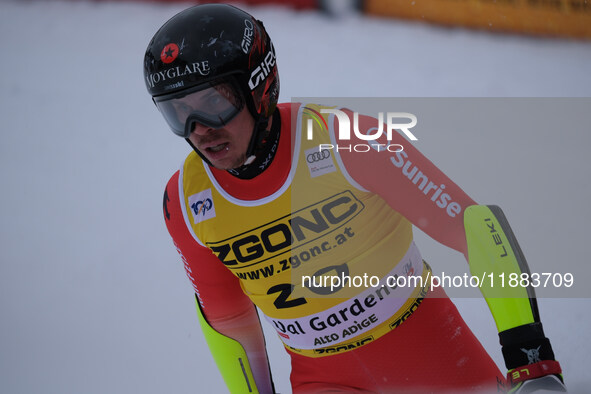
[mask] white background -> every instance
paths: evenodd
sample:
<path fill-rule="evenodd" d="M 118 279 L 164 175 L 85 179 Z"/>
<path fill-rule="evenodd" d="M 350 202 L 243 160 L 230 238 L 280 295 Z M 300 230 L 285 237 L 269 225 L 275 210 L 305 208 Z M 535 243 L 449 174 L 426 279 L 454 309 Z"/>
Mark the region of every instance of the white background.
<path fill-rule="evenodd" d="M 0 393 L 171 393 L 222 392 L 226 390 L 198 328 L 191 287 L 165 228 L 161 210 L 163 188 L 170 175 L 177 169 L 190 147 L 170 132 L 146 93 L 142 73 L 143 54 L 152 35 L 165 21 L 190 3 L 167 4 L 68 2 L 0 2 L 0 122 L 0 179 L 2 184 L 0 239 Z M 587 42 L 497 34 L 362 17 L 329 18 L 314 12 L 296 13 L 280 6 L 247 9 L 263 20 L 275 43 L 281 79 L 281 102 L 296 96 L 581 97 L 591 93 L 591 44 Z M 589 185 L 589 123 L 526 135 L 499 126 L 499 133 L 454 133 L 454 128 L 422 135 L 417 146 L 478 202 L 502 205 L 532 267 L 542 259 L 561 268 L 565 261 L 588 265 Z M 572 392 L 586 392 L 591 319 L 589 299 L 541 299 L 541 315 Z M 456 300 L 468 323 L 503 369 L 494 323 L 481 299 Z M 461 256 L 418 236 L 423 254 L 439 271 L 466 266 Z M 278 340 L 269 331 L 268 342 L 277 390 L 289 393 L 289 364 Z"/>

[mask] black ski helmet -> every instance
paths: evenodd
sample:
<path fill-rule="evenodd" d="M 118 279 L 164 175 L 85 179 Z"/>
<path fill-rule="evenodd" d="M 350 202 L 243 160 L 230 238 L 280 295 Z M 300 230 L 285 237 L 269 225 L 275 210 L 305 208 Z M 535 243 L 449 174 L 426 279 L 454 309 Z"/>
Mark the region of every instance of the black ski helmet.
<path fill-rule="evenodd" d="M 262 23 L 249 14 L 233 6 L 225 4 L 204 4 L 191 7 L 175 15 L 158 30 L 148 45 L 144 59 L 144 75 L 147 90 L 156 101 L 161 96 L 181 92 L 209 82 L 220 81 L 228 82 L 242 98 L 249 111 L 255 120 L 255 128 L 251 141 L 247 157 L 253 153 L 261 131 L 265 129 L 269 118 L 275 109 L 279 93 L 279 80 L 274 47 Z"/>

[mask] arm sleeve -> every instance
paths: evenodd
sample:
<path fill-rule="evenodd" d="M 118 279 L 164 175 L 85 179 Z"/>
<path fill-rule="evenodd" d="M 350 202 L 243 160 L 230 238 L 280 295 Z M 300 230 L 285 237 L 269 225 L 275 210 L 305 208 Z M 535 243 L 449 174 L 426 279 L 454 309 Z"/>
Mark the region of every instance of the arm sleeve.
<path fill-rule="evenodd" d="M 246 352 L 258 390 L 262 393 L 273 392 L 270 372 L 263 334 L 255 307 L 247 296 L 243 293 L 238 278 L 231 273 L 208 248 L 202 246 L 194 239 L 185 223 L 179 198 L 178 185 L 179 171 L 173 175 L 168 183 L 164 194 L 163 211 L 167 228 L 180 255 L 204 315 L 210 326 L 218 332 L 239 342 Z"/>
<path fill-rule="evenodd" d="M 394 130 L 392 141 L 388 142 L 385 135 L 374 141 L 363 141 L 351 133 L 351 140 L 337 142 L 343 145 L 372 144 L 373 148 L 366 152 L 357 152 L 344 149 L 339 152 L 344 168 L 351 178 L 364 188 L 379 195 L 394 209 L 435 240 L 464 254 L 468 258 L 463 218 L 464 210 L 469 206 L 477 203 L 411 144 Z M 359 115 L 359 130 L 368 130 L 376 127 L 377 119 Z M 338 136 L 338 123 L 334 118 L 334 134 Z M 351 111 L 345 111 L 350 119 L 354 119 Z M 403 150 L 397 153 L 398 145 L 403 146 Z M 391 145 L 391 150 L 386 149 L 386 145 Z"/>
<path fill-rule="evenodd" d="M 364 188 L 378 194 L 394 209 L 435 240 L 464 254 L 471 272 L 480 276 L 486 273 L 503 274 L 528 272 L 527 264 L 506 219 L 499 208 L 479 205 L 412 145 L 395 131 L 389 143 L 384 135 L 374 143 L 381 148 L 363 152 L 341 150 L 340 155 L 345 170 L 354 181 Z M 540 321 L 533 289 L 516 288 L 488 285 L 484 282 L 480 288 L 500 332 Z M 360 116 L 359 131 L 375 129 L 376 119 Z M 368 144 L 352 134 L 350 144 Z M 383 147 L 389 144 L 395 148 L 390 151 Z M 338 122 L 334 122 L 334 128 L 338 133 Z M 405 148 L 398 152 L 400 146 Z"/>

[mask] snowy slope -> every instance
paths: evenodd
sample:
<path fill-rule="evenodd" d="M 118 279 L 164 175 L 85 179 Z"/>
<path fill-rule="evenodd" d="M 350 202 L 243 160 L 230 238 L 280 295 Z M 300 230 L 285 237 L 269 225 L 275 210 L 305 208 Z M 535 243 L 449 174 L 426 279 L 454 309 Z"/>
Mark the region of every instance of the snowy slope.
<path fill-rule="evenodd" d="M 224 391 L 224 386 L 198 329 L 190 286 L 161 219 L 162 189 L 189 149 L 167 129 L 144 89 L 141 62 L 147 42 L 160 25 L 189 3 L 166 4 L 69 2 L 1 1 L 0 6 L 0 118 L 2 122 L 0 168 L 2 186 L 0 238 L 0 393 L 191 393 Z M 282 102 L 298 96 L 583 97 L 591 94 L 591 43 L 502 35 L 359 17 L 332 19 L 313 12 L 296 13 L 282 7 L 248 8 L 264 22 L 275 43 L 281 76 Z M 553 129 L 540 134 L 514 134 L 500 126 L 497 133 L 476 131 L 462 134 L 451 128 L 443 134 L 425 135 L 417 146 L 477 200 L 503 206 L 531 264 L 544 260 L 558 264 L 587 264 L 587 227 L 590 220 L 587 149 L 591 140 L 588 122 L 574 127 Z M 589 299 L 541 299 L 541 314 L 573 392 L 585 392 L 591 323 Z M 458 299 L 458 305 L 491 354 L 501 363 L 494 325 L 481 299 Z M 268 339 L 276 386 L 283 393 L 289 392 L 289 366 L 277 338 L 269 331 Z M 419 235 L 420 246 L 433 265 L 464 267 L 462 258 Z M 583 283 L 590 277 L 577 277 Z"/>

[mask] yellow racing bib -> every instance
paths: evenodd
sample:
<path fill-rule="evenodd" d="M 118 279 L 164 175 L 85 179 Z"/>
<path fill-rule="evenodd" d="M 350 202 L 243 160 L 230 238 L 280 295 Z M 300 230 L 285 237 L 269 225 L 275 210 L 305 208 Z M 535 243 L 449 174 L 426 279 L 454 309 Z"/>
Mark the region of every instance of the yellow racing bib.
<path fill-rule="evenodd" d="M 319 149 L 320 144 L 330 144 L 330 132 L 317 125 L 312 140 L 302 130 L 310 116 L 305 108 L 313 108 L 317 113 L 319 107 L 301 106 L 297 114 L 291 170 L 284 184 L 275 193 L 258 200 L 241 200 L 234 197 L 220 185 L 208 166 L 193 151 L 182 165 L 179 187 L 186 222 L 196 240 L 211 250 L 232 273 L 239 278 L 243 290 L 260 309 L 289 349 L 310 356 L 320 356 L 350 350 L 372 341 L 399 325 L 419 304 L 425 294 L 426 282 L 401 285 L 399 278 L 411 277 L 426 278 L 429 271 L 412 240 L 412 226 L 404 217 L 390 208 L 381 197 L 362 188 L 347 173 L 336 151 Z M 282 130 L 282 138 L 288 138 L 286 130 Z"/>

